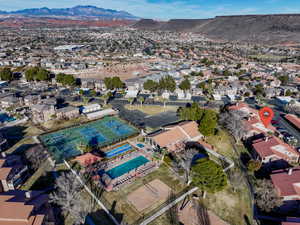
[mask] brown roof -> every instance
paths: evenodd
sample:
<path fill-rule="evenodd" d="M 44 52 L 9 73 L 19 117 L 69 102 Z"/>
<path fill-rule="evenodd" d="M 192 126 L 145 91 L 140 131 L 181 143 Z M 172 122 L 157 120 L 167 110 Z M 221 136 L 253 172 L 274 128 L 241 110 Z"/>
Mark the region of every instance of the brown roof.
<path fill-rule="evenodd" d="M 0 225 L 41 225 L 44 219 L 44 215 L 36 214 L 39 209 L 39 207 L 47 201 L 46 195 L 41 192 L 32 192 L 32 197 L 29 199 L 25 198 L 25 191 L 17 190 L 16 190 L 0 194 Z"/>
<path fill-rule="evenodd" d="M 299 157 L 299 153 L 293 148 L 278 138 L 274 136 L 268 138 L 267 139 L 263 138 L 258 139 L 253 142 L 252 145 L 255 150 L 259 155 L 262 158 L 268 157 L 273 155 L 280 159 L 290 160 L 293 157 Z"/>
<path fill-rule="evenodd" d="M 13 168 L 0 168 L 0 180 L 6 180 L 12 169 Z"/>
<path fill-rule="evenodd" d="M 158 145 L 163 148 L 164 147 L 168 147 L 169 145 L 173 145 L 179 142 L 186 141 L 190 140 L 196 137 L 201 135 L 199 131 L 198 130 L 198 124 L 194 121 L 188 121 L 180 123 L 179 124 L 166 127 L 160 133 L 152 135 L 151 136 Z"/>
<path fill-rule="evenodd" d="M 87 153 L 80 156 L 78 156 L 73 160 L 76 161 L 77 161 L 80 165 L 85 166 L 92 164 L 98 161 L 102 160 L 102 158 L 91 153 Z"/>
<path fill-rule="evenodd" d="M 300 182 L 300 166 L 293 168 L 291 175 L 288 174 L 288 170 L 287 169 L 274 171 L 271 175 L 271 179 L 278 193 L 281 197 L 297 195 L 300 197 L 300 186 L 299 188 Z"/>
<path fill-rule="evenodd" d="M 29 205 L 24 205 L 24 203 L 14 202 L 1 202 L 0 207 L 0 221 L 13 220 L 14 220 L 28 221 L 30 215 L 34 207 L 35 206 Z"/>
<path fill-rule="evenodd" d="M 296 127 L 299 129 L 300 129 L 300 118 L 295 115 L 291 114 L 287 114 L 286 116 L 285 114 L 285 118 L 290 122 Z"/>

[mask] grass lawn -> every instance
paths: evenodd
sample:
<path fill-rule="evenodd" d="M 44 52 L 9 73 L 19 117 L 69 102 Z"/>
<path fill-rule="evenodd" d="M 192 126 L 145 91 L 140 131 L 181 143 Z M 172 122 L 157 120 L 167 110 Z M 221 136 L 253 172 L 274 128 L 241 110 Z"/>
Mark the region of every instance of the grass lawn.
<path fill-rule="evenodd" d="M 252 218 L 251 200 L 249 196 L 249 191 L 246 183 L 244 179 L 241 179 L 239 183 L 233 183 L 229 184 L 227 188 L 223 191 L 218 193 L 212 194 L 208 194 L 204 202 L 207 208 L 213 211 L 224 220 L 232 224 L 246 224 L 244 221 L 244 216 L 248 217 L 251 222 Z M 239 155 L 236 154 L 233 147 L 231 142 L 232 138 L 226 131 L 222 130 L 215 136 L 207 137 L 207 142 L 215 147 L 216 151 L 221 154 L 230 158 L 236 162 L 238 162 Z M 239 153 L 248 152 L 243 145 L 237 145 L 237 149 Z M 235 162 L 235 169 L 234 173 L 238 172 L 242 174 L 240 169 Z M 234 190 L 233 187 L 237 187 L 235 186 L 239 186 L 238 190 Z"/>
<path fill-rule="evenodd" d="M 155 105 L 138 105 L 140 104 L 134 105 L 130 105 L 128 104 L 124 107 L 128 110 L 138 110 L 146 114 L 151 115 L 155 115 L 163 112 L 170 111 L 177 111 L 178 107 L 176 106 L 166 106 L 166 107 Z"/>
<path fill-rule="evenodd" d="M 220 130 L 217 135 L 208 137 L 207 136 L 206 140 L 209 144 L 213 145 L 218 153 L 230 158 L 233 159 L 237 157 L 235 153 L 232 145 L 230 139 L 231 141 L 231 138 L 227 132 L 223 130 Z"/>
<path fill-rule="evenodd" d="M 142 186 L 144 181 L 147 183 L 155 179 L 159 179 L 169 186 L 176 194 L 184 189 L 184 185 L 181 185 L 179 181 L 173 176 L 171 171 L 163 164 L 161 167 L 150 174 L 142 178 L 137 179 L 131 184 L 122 188 L 118 191 L 114 192 L 104 192 L 103 196 L 106 200 L 111 205 L 110 209 L 111 211 L 112 206 L 117 218 L 123 218 L 127 223 L 132 224 L 140 218 L 143 214 L 147 214 L 152 210 L 160 206 L 164 202 L 158 202 L 150 208 L 146 209 L 142 212 L 138 212 L 127 200 L 127 195 Z M 95 222 L 99 221 L 100 222 L 95 224 L 101 224 L 106 225 L 106 223 L 103 223 L 107 218 L 103 218 L 103 212 L 97 209 L 91 216 Z"/>
<path fill-rule="evenodd" d="M 89 120 L 85 117 L 81 116 L 80 117 L 69 120 L 51 120 L 43 123 L 42 126 L 42 127 L 46 128 L 46 129 L 51 131 L 52 130 L 57 130 L 72 126 L 76 124 L 83 123 L 87 122 Z"/>

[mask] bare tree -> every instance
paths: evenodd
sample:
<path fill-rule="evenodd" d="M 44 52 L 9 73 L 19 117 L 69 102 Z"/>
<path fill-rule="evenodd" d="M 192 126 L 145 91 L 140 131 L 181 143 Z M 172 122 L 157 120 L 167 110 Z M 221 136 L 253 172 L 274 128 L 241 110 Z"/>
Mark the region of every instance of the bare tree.
<path fill-rule="evenodd" d="M 245 124 L 244 126 L 243 122 L 245 115 L 243 112 L 239 111 L 232 111 L 230 112 L 222 113 L 219 120 L 222 125 L 229 131 L 231 135 L 235 138 L 236 142 L 238 142 L 243 138 L 245 137 L 246 133 Z"/>
<path fill-rule="evenodd" d="M 84 223 L 84 220 L 89 210 L 84 202 L 84 200 L 81 196 L 81 192 L 83 188 L 82 184 L 80 183 L 75 174 L 70 172 L 66 173 L 63 173 L 60 177 L 56 179 L 55 187 L 56 191 L 50 194 L 49 198 L 51 203 L 52 202 L 60 206 L 65 216 L 71 215 L 74 220 L 76 224 L 80 224 Z"/>
<path fill-rule="evenodd" d="M 25 154 L 26 159 L 30 162 L 31 166 L 34 170 L 37 170 L 46 159 L 47 155 L 44 151 L 43 147 L 40 145 L 35 145 L 26 151 Z"/>
<path fill-rule="evenodd" d="M 282 205 L 282 200 L 277 194 L 271 181 L 269 180 L 264 179 L 262 180 L 258 180 L 255 190 L 255 200 L 257 205 L 262 211 L 269 212 L 273 210 Z"/>
<path fill-rule="evenodd" d="M 184 151 L 181 157 L 180 164 L 183 169 L 184 169 L 185 173 L 186 183 L 189 185 L 191 181 L 190 176 L 190 172 L 194 156 L 198 153 L 199 153 L 199 151 L 195 149 L 188 149 Z"/>

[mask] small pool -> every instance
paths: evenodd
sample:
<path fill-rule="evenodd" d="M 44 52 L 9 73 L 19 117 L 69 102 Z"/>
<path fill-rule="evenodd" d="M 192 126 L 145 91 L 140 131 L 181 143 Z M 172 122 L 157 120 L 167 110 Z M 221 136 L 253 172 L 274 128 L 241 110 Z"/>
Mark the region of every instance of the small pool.
<path fill-rule="evenodd" d="M 114 179 L 123 175 L 145 164 L 149 162 L 149 160 L 143 156 L 139 156 L 122 164 L 107 171 L 106 170 L 106 174 L 108 174 L 111 179 Z"/>
<path fill-rule="evenodd" d="M 145 147 L 144 144 L 138 143 L 136 146 L 140 148 L 144 148 Z"/>
<path fill-rule="evenodd" d="M 105 156 L 108 158 L 110 158 L 126 152 L 130 150 L 132 150 L 132 146 L 128 144 L 126 144 L 121 146 L 120 146 L 105 153 Z"/>
<path fill-rule="evenodd" d="M 5 113 L 0 113 L 0 122 L 2 123 L 7 122 L 11 122 L 17 120 L 14 118 L 9 116 Z"/>

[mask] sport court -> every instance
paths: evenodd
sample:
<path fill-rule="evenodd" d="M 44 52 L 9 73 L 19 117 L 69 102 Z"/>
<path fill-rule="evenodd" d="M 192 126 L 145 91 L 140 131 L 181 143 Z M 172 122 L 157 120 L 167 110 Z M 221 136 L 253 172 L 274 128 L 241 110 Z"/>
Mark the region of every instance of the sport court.
<path fill-rule="evenodd" d="M 55 132 L 43 135 L 40 138 L 43 143 L 47 148 L 57 162 L 61 162 L 66 159 L 82 154 L 81 153 L 79 146 L 90 146 L 101 147 L 109 145 L 118 142 L 138 133 L 138 130 L 117 117 L 105 117 L 105 118 L 79 126 L 68 128 Z"/>
<path fill-rule="evenodd" d="M 148 183 L 146 183 L 141 187 L 131 193 L 127 196 L 127 200 L 140 212 L 144 211 L 146 209 L 151 207 L 155 204 L 163 202 L 165 202 L 168 198 L 171 191 L 171 188 L 164 183 L 158 179 L 156 179 Z"/>

